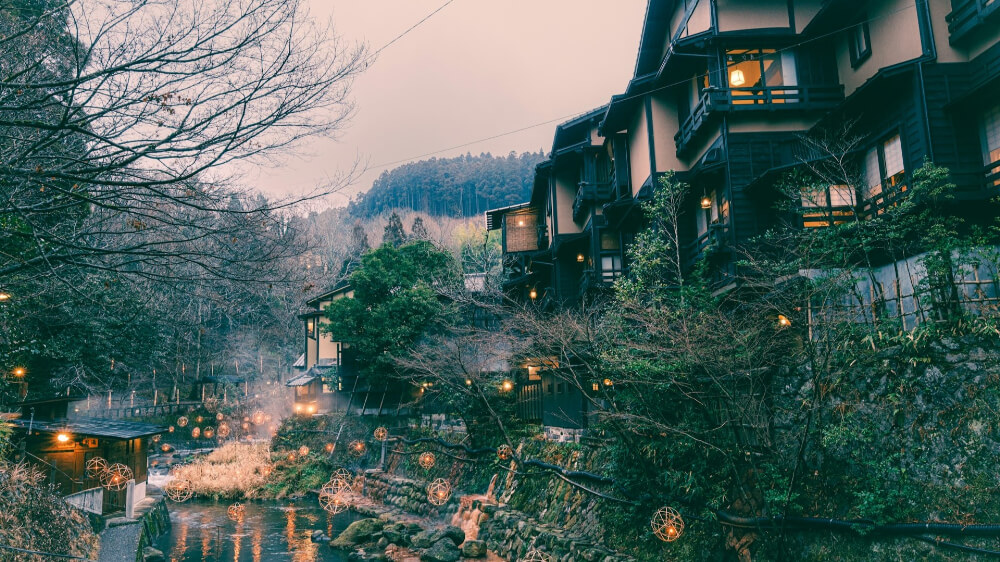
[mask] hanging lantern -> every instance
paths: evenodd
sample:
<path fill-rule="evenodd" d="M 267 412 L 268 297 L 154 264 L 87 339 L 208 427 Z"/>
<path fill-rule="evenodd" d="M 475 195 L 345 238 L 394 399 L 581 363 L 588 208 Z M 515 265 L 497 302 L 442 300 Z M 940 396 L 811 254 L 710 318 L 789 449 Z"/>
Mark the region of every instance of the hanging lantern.
<path fill-rule="evenodd" d="M 230 427 L 225 423 L 221 423 L 217 429 L 217 434 L 219 438 L 225 438 L 229 436 L 231 432 Z"/>
<path fill-rule="evenodd" d="M 385 441 L 388 436 L 388 430 L 384 426 L 380 426 L 374 430 L 373 434 L 374 438 L 378 441 Z"/>
<path fill-rule="evenodd" d="M 350 443 L 349 447 L 351 454 L 357 457 L 360 457 L 364 455 L 366 451 L 366 445 L 363 441 L 355 440 Z"/>
<path fill-rule="evenodd" d="M 227 515 L 230 520 L 237 521 L 241 521 L 245 514 L 246 509 L 244 505 L 238 502 L 236 502 L 229 506 L 227 510 Z"/>
<path fill-rule="evenodd" d="M 191 430 L 191 434 L 192 438 L 197 439 L 201 436 L 201 432 L 200 428 L 196 427 L 195 427 Z"/>
<path fill-rule="evenodd" d="M 250 426 L 249 422 L 244 422 L 242 425 L 242 429 L 247 430 L 249 430 Z"/>
<path fill-rule="evenodd" d="M 324 446 L 324 450 L 328 453 L 332 453 L 334 449 L 334 444 L 332 443 L 328 443 Z"/>
<path fill-rule="evenodd" d="M 86 462 L 86 471 L 88 476 L 93 479 L 99 478 L 101 474 L 107 470 L 108 464 L 104 458 L 98 457 L 93 457 Z"/>
<path fill-rule="evenodd" d="M 185 427 L 188 425 L 189 421 L 187 417 L 183 416 L 182 416 L 177 419 L 177 426 L 181 427 Z"/>
<path fill-rule="evenodd" d="M 175 427 L 172 425 L 168 427 L 168 431 L 169 433 L 173 433 L 175 431 Z"/>
<path fill-rule="evenodd" d="M 351 487 L 346 481 L 339 479 L 335 479 L 323 486 L 320 491 L 319 496 L 319 502 L 323 509 L 332 514 L 340 513 L 346 510 L 350 507 L 350 495 L 352 491 Z"/>
<path fill-rule="evenodd" d="M 668 542 L 676 541 L 683 533 L 685 525 L 680 513 L 671 507 L 662 507 L 653 516 L 651 520 L 651 527 L 654 534 L 658 539 Z"/>
<path fill-rule="evenodd" d="M 433 452 L 424 452 L 419 455 L 418 460 L 419 465 L 425 469 L 429 469 L 435 466 L 436 462 L 436 458 Z"/>
<path fill-rule="evenodd" d="M 173 502 L 182 503 L 192 498 L 194 493 L 192 483 L 188 480 L 181 478 L 174 478 L 165 486 L 164 491 L 168 498 Z"/>
<path fill-rule="evenodd" d="M 520 559 L 520 562 L 551 562 L 551 557 L 543 552 L 535 548 L 530 548 L 523 558 Z"/>
<path fill-rule="evenodd" d="M 204 421 L 202 415 L 201 417 L 200 415 L 195 418 L 195 422 L 197 423 L 201 423 Z"/>
<path fill-rule="evenodd" d="M 451 495 L 451 486 L 449 482 L 442 478 L 437 478 L 427 488 L 428 500 L 432 505 L 441 506 L 447 503 Z"/>
<path fill-rule="evenodd" d="M 579 253 L 576 258 L 576 260 L 578 263 L 582 263 L 585 261 L 585 257 L 583 253 Z"/>
<path fill-rule="evenodd" d="M 532 288 L 529 292 L 529 298 L 533 300 L 537 299 L 538 294 L 536 289 Z"/>
<path fill-rule="evenodd" d="M 730 75 L 730 85 L 736 87 L 743 86 L 746 82 L 744 73 L 741 69 L 737 69 L 732 71 Z"/>
<path fill-rule="evenodd" d="M 504 461 L 509 460 L 513 457 L 513 451 L 510 446 L 505 444 L 500 446 L 497 450 L 497 456 L 500 460 Z"/>
<path fill-rule="evenodd" d="M 164 444 L 160 446 L 160 450 L 164 453 L 168 453 L 172 451 L 173 451 L 173 447 L 167 444 Z"/>
<path fill-rule="evenodd" d="M 266 415 L 263 411 L 258 410 L 253 413 L 252 418 L 253 423 L 257 425 L 264 424 Z"/>
<path fill-rule="evenodd" d="M 501 382 L 501 390 L 504 392 L 509 392 L 513 390 L 514 388 L 514 382 L 508 379 Z"/>
<path fill-rule="evenodd" d="M 224 415 L 220 412 L 216 414 L 216 419 L 217 421 L 221 421 L 224 419 Z"/>
<path fill-rule="evenodd" d="M 298 454 L 303 457 L 307 456 L 308 455 L 310 451 L 309 447 L 308 447 L 304 445 L 298 449 Z"/>
<path fill-rule="evenodd" d="M 706 210 L 711 209 L 712 205 L 712 199 L 707 196 L 703 196 L 700 201 L 700 205 L 702 209 Z"/>
<path fill-rule="evenodd" d="M 157 434 L 156 434 L 151 437 L 153 443 L 157 443 L 160 442 L 161 438 L 161 435 Z"/>
<path fill-rule="evenodd" d="M 131 469 L 125 465 L 120 463 L 116 463 L 109 466 L 100 476 L 100 482 L 103 487 L 109 490 L 116 491 L 125 490 L 129 481 L 133 479 L 133 474 Z"/>
<path fill-rule="evenodd" d="M 203 431 L 203 436 L 204 438 L 209 439 L 213 438 L 215 434 L 215 430 L 211 427 L 206 427 Z"/>
<path fill-rule="evenodd" d="M 789 318 L 781 314 L 777 314 L 777 323 L 779 328 L 786 328 L 791 326 L 791 322 Z"/>

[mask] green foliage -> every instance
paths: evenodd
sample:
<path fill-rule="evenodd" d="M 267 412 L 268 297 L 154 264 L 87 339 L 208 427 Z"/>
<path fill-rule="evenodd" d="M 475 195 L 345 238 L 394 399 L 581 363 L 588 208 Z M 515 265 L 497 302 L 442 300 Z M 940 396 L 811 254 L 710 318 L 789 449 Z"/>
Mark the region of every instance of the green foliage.
<path fill-rule="evenodd" d="M 364 254 L 360 267 L 350 277 L 355 297 L 333 301 L 324 312 L 331 321 L 323 328 L 334 340 L 350 343 L 364 360 L 366 374 L 375 378 L 391 375 L 395 372 L 394 358 L 410 347 L 425 331 L 434 319 L 448 310 L 448 305 L 439 295 L 460 286 L 461 278 L 457 265 L 449 252 L 439 249 L 427 241 L 417 240 L 396 248 L 388 244 Z"/>

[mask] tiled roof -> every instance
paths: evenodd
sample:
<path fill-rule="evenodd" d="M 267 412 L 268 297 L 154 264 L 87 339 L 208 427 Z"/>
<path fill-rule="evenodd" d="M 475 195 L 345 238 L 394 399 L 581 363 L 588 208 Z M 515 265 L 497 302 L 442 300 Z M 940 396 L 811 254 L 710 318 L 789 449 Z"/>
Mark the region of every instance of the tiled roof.
<path fill-rule="evenodd" d="M 303 386 L 307 385 L 315 380 L 316 376 L 308 372 L 303 374 L 302 374 L 295 377 L 286 382 L 286 386 L 290 387 Z"/>
<path fill-rule="evenodd" d="M 292 365 L 292 367 L 297 368 L 304 368 L 305 366 L 305 354 L 301 354 L 298 358 Z"/>
<path fill-rule="evenodd" d="M 33 431 L 56 433 L 64 431 L 77 435 L 126 439 L 132 439 L 167 432 L 166 427 L 144 423 L 105 419 L 85 418 L 52 421 L 46 420 L 34 420 L 20 418 L 7 421 L 18 428 L 27 429 L 30 425 Z"/>

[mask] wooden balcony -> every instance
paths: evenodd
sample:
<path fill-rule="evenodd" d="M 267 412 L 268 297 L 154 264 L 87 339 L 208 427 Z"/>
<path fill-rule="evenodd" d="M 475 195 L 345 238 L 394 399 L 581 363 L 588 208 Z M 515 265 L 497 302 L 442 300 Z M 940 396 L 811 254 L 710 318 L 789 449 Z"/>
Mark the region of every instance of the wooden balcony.
<path fill-rule="evenodd" d="M 708 229 L 693 241 L 685 246 L 685 250 L 686 258 L 684 267 L 689 270 L 712 249 L 720 249 L 727 245 L 729 233 L 729 223 L 714 223 L 709 225 Z"/>
<path fill-rule="evenodd" d="M 723 113 L 741 111 L 805 111 L 831 109 L 844 100 L 844 88 L 840 84 L 817 86 L 779 86 L 762 88 L 750 87 L 721 89 L 717 88 L 707 88 L 692 111 L 691 115 L 683 122 L 678 132 L 674 137 L 679 155 L 685 151 L 713 116 Z"/>
<path fill-rule="evenodd" d="M 949 42 L 953 44 L 960 42 L 977 29 L 984 29 L 983 25 L 990 19 L 1000 14 L 1000 0 L 965 0 L 952 2 L 953 10 L 946 18 L 950 35 Z"/>
<path fill-rule="evenodd" d="M 985 166 L 984 172 L 987 190 L 1000 187 L 1000 159 Z"/>
<path fill-rule="evenodd" d="M 580 182 L 578 185 L 578 190 L 575 197 L 573 208 L 573 216 L 574 220 L 579 221 L 583 218 L 584 211 L 590 204 L 608 202 L 614 200 L 616 194 L 614 184 L 610 182 L 593 183 L 587 182 Z"/>

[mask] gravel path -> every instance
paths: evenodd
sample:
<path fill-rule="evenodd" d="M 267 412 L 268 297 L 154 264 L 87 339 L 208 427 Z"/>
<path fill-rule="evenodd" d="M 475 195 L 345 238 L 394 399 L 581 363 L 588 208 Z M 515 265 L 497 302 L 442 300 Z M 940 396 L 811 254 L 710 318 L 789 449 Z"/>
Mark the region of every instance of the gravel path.
<path fill-rule="evenodd" d="M 100 533 L 100 554 L 97 562 L 134 562 L 138 548 L 143 526 L 138 522 L 110 527 Z"/>

